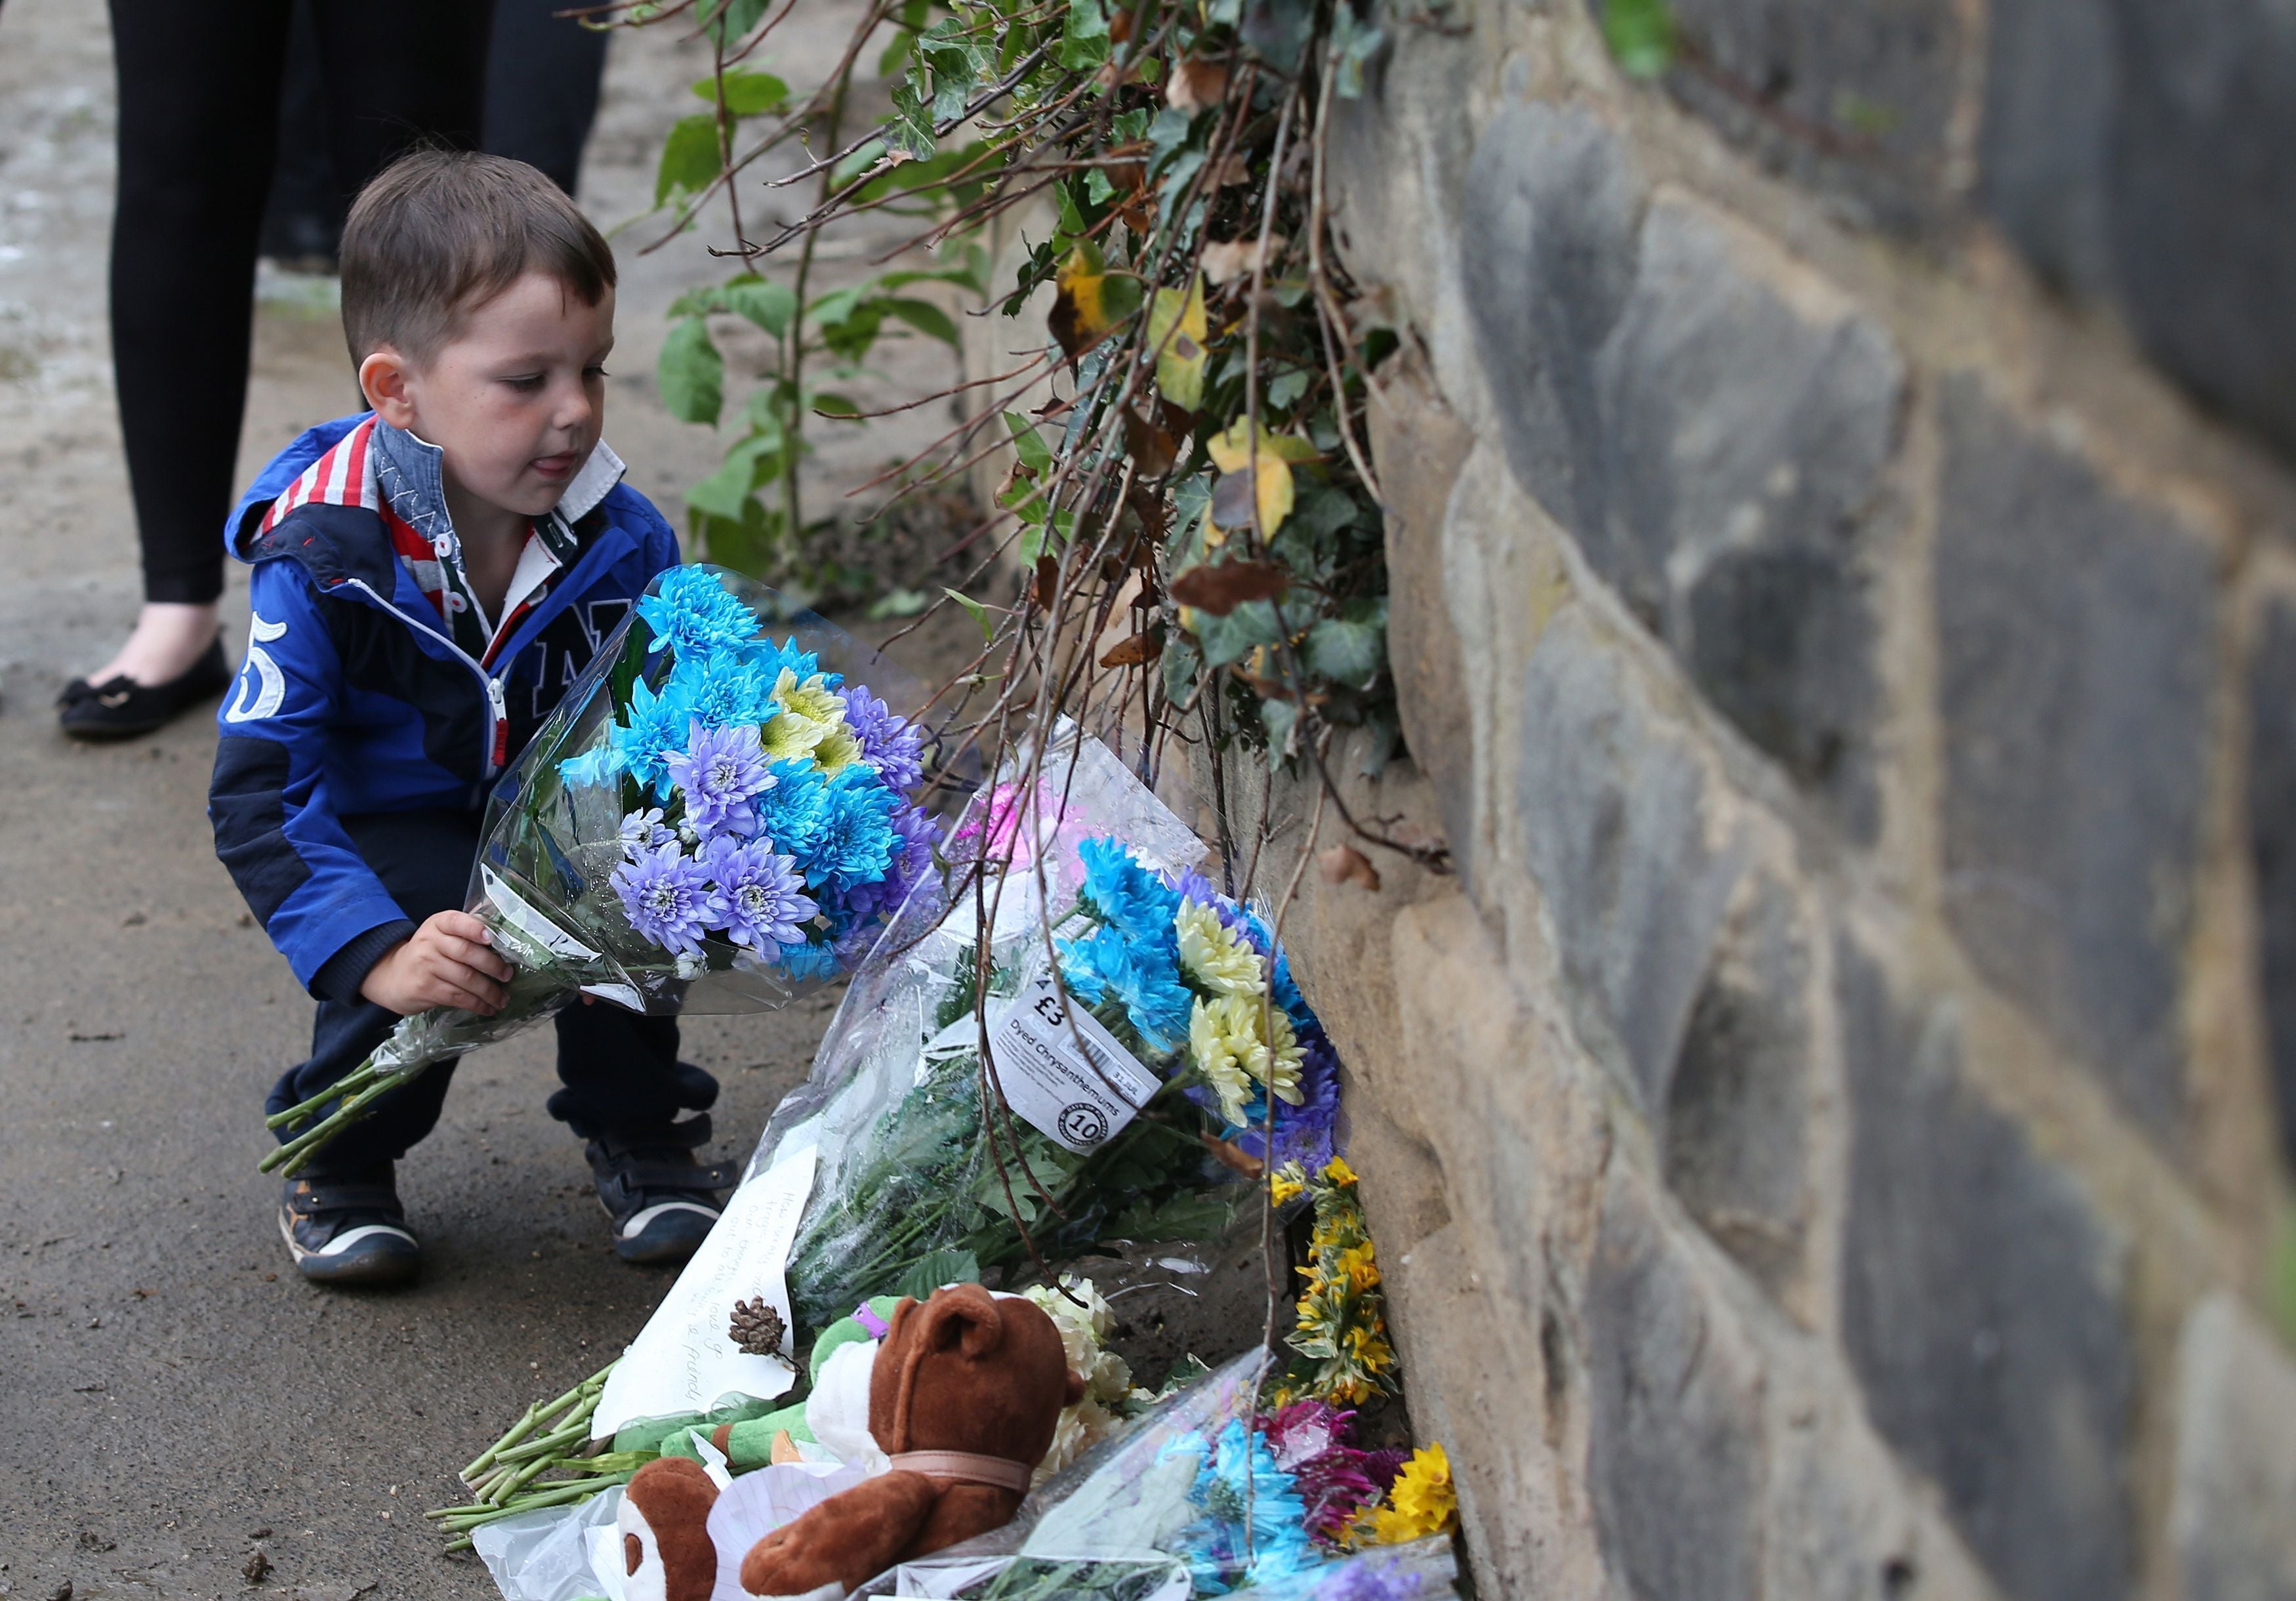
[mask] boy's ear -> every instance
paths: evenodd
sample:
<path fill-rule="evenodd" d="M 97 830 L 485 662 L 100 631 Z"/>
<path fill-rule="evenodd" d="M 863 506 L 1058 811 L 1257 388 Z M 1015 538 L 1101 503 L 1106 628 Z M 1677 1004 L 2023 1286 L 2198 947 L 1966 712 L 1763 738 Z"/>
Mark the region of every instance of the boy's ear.
<path fill-rule="evenodd" d="M 408 382 L 412 365 L 394 349 L 386 345 L 380 347 L 361 362 L 357 374 L 359 385 L 369 405 L 387 423 L 404 429 L 411 426 L 415 414 Z"/>

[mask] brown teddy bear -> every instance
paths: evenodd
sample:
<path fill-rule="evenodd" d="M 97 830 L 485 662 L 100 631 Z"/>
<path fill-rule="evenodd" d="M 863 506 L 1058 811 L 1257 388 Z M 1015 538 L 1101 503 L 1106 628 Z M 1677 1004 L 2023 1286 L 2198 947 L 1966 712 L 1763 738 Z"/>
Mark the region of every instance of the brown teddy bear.
<path fill-rule="evenodd" d="M 843 1594 L 899 1562 L 914 1560 L 1005 1524 L 1021 1506 L 1035 1468 L 1049 1449 L 1062 1409 L 1082 1397 L 1085 1380 L 1067 1368 L 1061 1334 L 1048 1315 L 1024 1299 L 994 1296 L 976 1284 L 942 1288 L 923 1304 L 906 1298 L 894 1310 L 872 1367 L 869 1400 L 870 1432 L 890 1459 L 890 1470 L 834 1495 L 767 1536 L 738 1556 L 741 1590 L 758 1597 L 804 1597 L 832 1585 Z M 707 1601 L 718 1586 L 718 1565 L 737 1555 L 716 1550 L 705 1529 L 716 1486 L 688 1459 L 667 1457 L 641 1468 L 627 1488 L 620 1519 L 630 1597 Z"/>

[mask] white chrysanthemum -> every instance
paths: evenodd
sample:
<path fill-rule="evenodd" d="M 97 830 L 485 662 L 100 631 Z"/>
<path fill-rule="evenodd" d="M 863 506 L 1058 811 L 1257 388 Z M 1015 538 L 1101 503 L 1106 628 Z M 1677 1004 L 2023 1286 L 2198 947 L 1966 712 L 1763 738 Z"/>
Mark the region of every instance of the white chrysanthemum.
<path fill-rule="evenodd" d="M 1192 1015 L 1191 1043 L 1199 1068 L 1221 1096 L 1224 1112 L 1231 1124 L 1241 1122 L 1243 1103 L 1250 1098 L 1248 1090 L 1233 1096 L 1227 1086 L 1244 1075 L 1269 1088 L 1277 1099 L 1299 1105 L 1304 1097 L 1299 1081 L 1303 1053 L 1289 1019 L 1281 1008 L 1268 1006 L 1257 997 L 1238 995 L 1198 1001 Z M 1273 1039 L 1262 1038 L 1262 1024 L 1268 1025 Z"/>
<path fill-rule="evenodd" d="M 1192 899 L 1184 900 L 1175 920 L 1181 961 L 1187 971 L 1201 985 L 1220 996 L 1259 995 L 1266 988 L 1265 965 L 1258 953 L 1234 935 L 1211 907 Z"/>

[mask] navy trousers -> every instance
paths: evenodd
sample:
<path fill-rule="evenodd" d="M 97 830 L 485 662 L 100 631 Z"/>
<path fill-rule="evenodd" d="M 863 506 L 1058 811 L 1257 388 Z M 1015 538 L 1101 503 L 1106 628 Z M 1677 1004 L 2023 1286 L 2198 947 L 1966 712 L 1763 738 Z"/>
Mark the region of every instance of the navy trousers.
<path fill-rule="evenodd" d="M 584 1139 L 607 1134 L 635 1140 L 666 1129 L 684 1112 L 706 1110 L 716 1099 L 718 1083 L 705 1071 L 677 1060 L 678 1029 L 676 1018 L 641 1016 L 603 1002 L 570 1006 L 555 1017 L 560 1088 L 548 1098 L 547 1111 Z M 455 811 L 416 811 L 344 817 L 341 823 L 362 856 L 409 917 L 419 923 L 439 911 L 463 908 L 479 840 L 479 814 Z M 398 1160 L 436 1126 L 455 1063 L 439 1063 L 373 1105 L 371 1115 L 331 1141 L 305 1171 L 312 1178 L 352 1179 Z M 279 1078 L 266 1104 L 273 1113 L 308 1099 L 360 1065 L 398 1022 L 398 1015 L 372 1003 L 321 1000 L 315 1021 L 311 1056 Z"/>

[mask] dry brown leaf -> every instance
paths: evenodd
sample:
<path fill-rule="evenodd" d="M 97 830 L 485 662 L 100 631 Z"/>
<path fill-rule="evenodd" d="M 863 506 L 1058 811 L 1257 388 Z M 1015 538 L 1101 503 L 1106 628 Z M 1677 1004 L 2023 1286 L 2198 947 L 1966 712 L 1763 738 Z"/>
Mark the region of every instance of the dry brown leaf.
<path fill-rule="evenodd" d="M 1161 625 L 1154 625 L 1119 641 L 1100 658 L 1099 665 L 1104 668 L 1121 668 L 1143 665 L 1158 658 L 1162 653 L 1164 642 Z"/>
<path fill-rule="evenodd" d="M 1035 564 L 1033 578 L 1033 597 L 1039 609 L 1050 610 L 1058 587 L 1059 576 L 1059 562 L 1050 554 L 1039 554 Z"/>
<path fill-rule="evenodd" d="M 1272 599 L 1286 592 L 1291 579 L 1287 570 L 1275 562 L 1234 561 L 1196 565 L 1173 579 L 1168 589 L 1173 601 L 1215 616 L 1225 616 L 1248 602 Z"/>
<path fill-rule="evenodd" d="M 1223 284 L 1248 275 L 1264 260 L 1273 260 L 1280 252 L 1284 242 L 1281 234 L 1270 236 L 1267 255 L 1262 257 L 1256 237 L 1216 242 L 1206 247 L 1201 255 L 1201 265 L 1205 277 L 1214 284 Z"/>
<path fill-rule="evenodd" d="M 1344 843 L 1337 843 L 1318 853 L 1318 872 L 1326 882 L 1334 884 L 1355 883 L 1369 891 L 1377 892 L 1382 887 L 1382 878 L 1370 861 L 1361 852 Z"/>
<path fill-rule="evenodd" d="M 1228 68 L 1223 62 L 1194 57 L 1183 57 L 1175 63 L 1166 88 L 1166 100 L 1169 105 L 1191 116 L 1225 99 L 1229 78 Z"/>
<path fill-rule="evenodd" d="M 1199 1136 L 1211 1155 L 1223 1165 L 1248 1178 L 1258 1179 L 1265 1173 L 1265 1162 L 1229 1141 L 1207 1135 Z"/>

